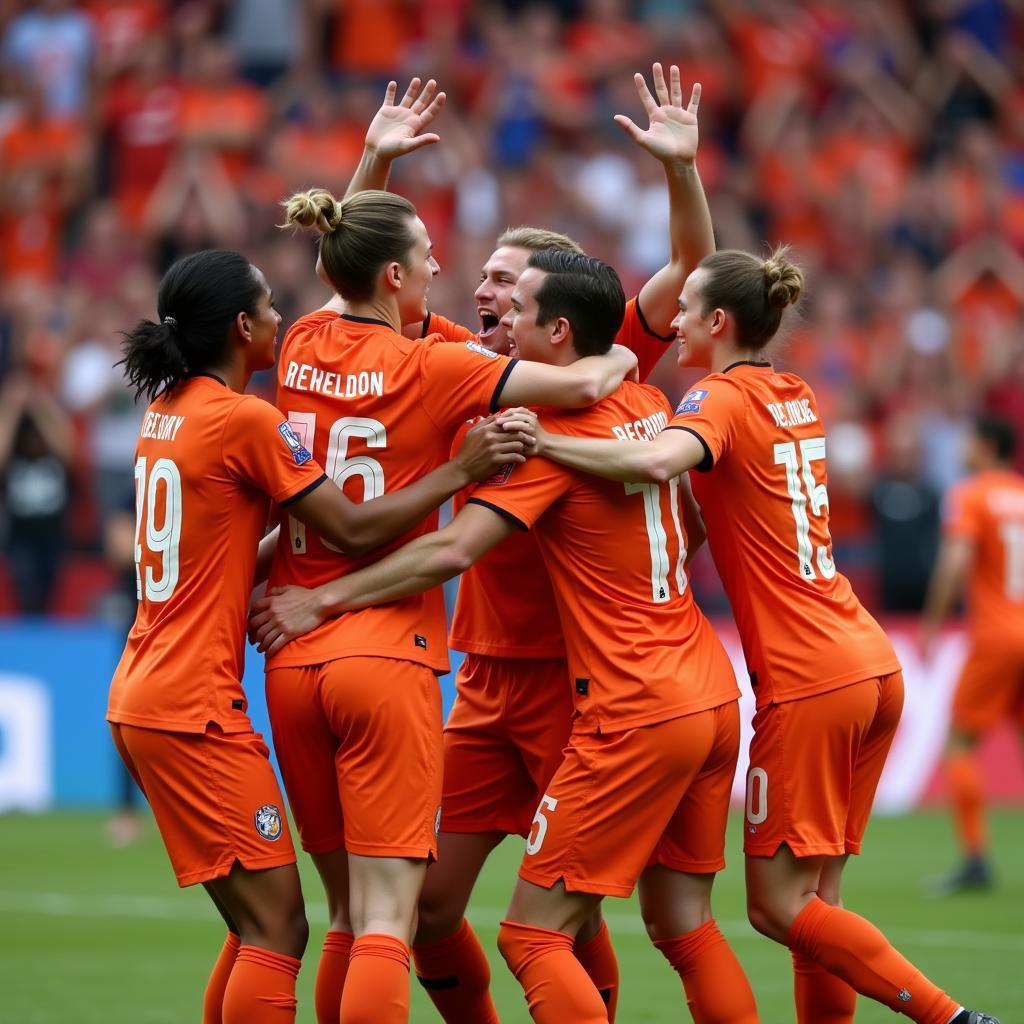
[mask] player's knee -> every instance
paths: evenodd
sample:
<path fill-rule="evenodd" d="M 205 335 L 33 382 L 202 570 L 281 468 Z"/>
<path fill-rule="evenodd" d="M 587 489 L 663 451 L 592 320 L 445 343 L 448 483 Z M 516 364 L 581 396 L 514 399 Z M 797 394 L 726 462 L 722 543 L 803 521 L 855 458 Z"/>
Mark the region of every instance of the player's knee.
<path fill-rule="evenodd" d="M 752 927 L 761 934 L 781 944 L 786 944 L 793 917 L 778 903 L 753 894 L 748 894 L 747 909 L 748 919 Z"/>
<path fill-rule="evenodd" d="M 452 935 L 460 928 L 464 914 L 464 908 L 440 892 L 429 892 L 425 889 L 420 896 L 417 910 L 416 943 L 429 943 Z"/>
<path fill-rule="evenodd" d="M 503 922 L 499 928 L 497 939 L 497 947 L 510 970 L 515 974 L 521 951 L 521 942 L 514 930 L 509 928 L 507 924 Z"/>

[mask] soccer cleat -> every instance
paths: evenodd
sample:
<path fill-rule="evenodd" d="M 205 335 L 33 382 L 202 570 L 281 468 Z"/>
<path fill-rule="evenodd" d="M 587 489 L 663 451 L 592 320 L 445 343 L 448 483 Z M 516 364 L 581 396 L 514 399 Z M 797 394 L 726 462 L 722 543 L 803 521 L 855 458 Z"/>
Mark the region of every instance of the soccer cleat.
<path fill-rule="evenodd" d="M 969 1011 L 965 1009 L 950 1024 L 1000 1024 L 998 1018 L 976 1011 Z"/>
<path fill-rule="evenodd" d="M 928 887 L 933 896 L 945 896 L 968 890 L 979 890 L 991 888 L 994 883 L 994 874 L 988 861 L 982 855 L 973 855 L 965 860 L 960 868 L 951 873 L 932 880 Z"/>

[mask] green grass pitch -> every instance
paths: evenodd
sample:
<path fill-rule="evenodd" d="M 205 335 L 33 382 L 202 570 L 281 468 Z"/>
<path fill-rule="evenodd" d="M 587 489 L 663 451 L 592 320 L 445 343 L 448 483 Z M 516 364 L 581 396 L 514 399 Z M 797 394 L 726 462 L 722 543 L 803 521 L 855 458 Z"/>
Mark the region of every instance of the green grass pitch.
<path fill-rule="evenodd" d="M 4 983 L 0 1020 L 12 1024 L 52 1024 L 73 1020 L 82 1024 L 181 1024 L 198 1021 L 204 979 L 222 942 L 223 930 L 202 889 L 177 890 L 157 834 L 151 824 L 142 843 L 124 850 L 110 850 L 98 815 L 55 814 L 41 817 L 3 816 L 0 843 L 0 961 Z M 918 966 L 966 1004 L 1001 1016 L 1005 1024 L 1024 1020 L 1024 814 L 1004 811 L 993 816 L 993 830 L 1000 884 L 994 892 L 935 901 L 923 896 L 922 880 L 951 866 L 954 856 L 947 820 L 936 812 L 872 822 L 864 855 L 849 865 L 846 893 L 847 904 L 873 919 Z M 657 1024 L 690 1020 L 676 976 L 647 941 L 632 901 L 608 900 L 605 905 L 620 962 L 622 981 L 619 1021 Z M 741 858 L 735 854 L 716 886 L 716 915 L 751 978 L 764 1024 L 793 1022 L 788 953 L 753 933 L 744 921 Z M 495 853 L 478 888 L 471 917 L 492 957 L 493 991 L 504 1022 L 528 1022 L 521 993 L 494 949 L 497 923 L 510 890 L 522 843 L 511 839 Z M 308 957 L 299 985 L 299 1022 L 313 1022 L 312 987 L 318 945 L 326 923 L 322 892 L 306 857 L 301 860 L 312 931 Z M 857 1015 L 858 1024 L 876 1024 L 897 1019 L 886 1009 L 861 999 Z M 427 1024 L 438 1019 L 414 983 L 411 1020 Z M 738 821 L 733 822 L 729 850 L 739 849 Z"/>

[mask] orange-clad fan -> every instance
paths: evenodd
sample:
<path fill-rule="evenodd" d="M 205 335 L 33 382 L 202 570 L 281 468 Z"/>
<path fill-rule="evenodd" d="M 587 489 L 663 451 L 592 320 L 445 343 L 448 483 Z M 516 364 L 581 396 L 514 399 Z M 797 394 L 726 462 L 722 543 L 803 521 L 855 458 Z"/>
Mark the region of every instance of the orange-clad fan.
<path fill-rule="evenodd" d="M 290 590 L 263 639 L 271 645 L 301 629 L 311 610 L 357 608 L 414 595 L 466 568 L 519 530 L 533 529 L 551 581 L 564 634 L 569 673 L 561 685 L 573 695 L 572 734 L 534 814 L 519 879 L 498 944 L 525 992 L 532 1017 L 539 1022 L 606 1022 L 609 1014 L 600 993 L 573 950 L 575 938 L 605 895 L 627 896 L 639 880 L 644 920 L 658 947 L 679 972 L 697 1019 L 753 1024 L 758 1018 L 746 977 L 711 917 L 710 894 L 715 873 L 723 867 L 726 816 L 739 742 L 736 681 L 724 649 L 691 598 L 686 570 L 687 546 L 678 480 L 660 486 L 608 483 L 535 459 L 477 488 L 449 527 L 419 539 L 360 572 L 313 591 Z M 609 347 L 621 323 L 625 304 L 620 281 L 610 266 L 581 254 L 550 249 L 533 253 L 512 294 L 512 344 L 526 359 L 567 366 Z M 609 437 L 627 433 L 653 438 L 669 422 L 671 410 L 659 390 L 629 382 L 592 409 L 550 414 L 546 421 L 584 436 Z"/>
<path fill-rule="evenodd" d="M 307 934 L 295 858 L 280 793 L 262 738 L 253 731 L 241 682 L 247 606 L 254 579 L 266 577 L 267 563 L 258 569 L 258 550 L 272 500 L 343 549 L 366 550 L 406 530 L 455 491 L 516 455 L 507 434 L 489 426 L 472 441 L 482 458 L 442 468 L 413 487 L 365 506 L 353 504 L 334 486 L 277 409 L 258 398 L 242 394 L 252 372 L 272 367 L 279 317 L 263 274 L 236 252 L 204 251 L 178 261 L 162 279 L 158 297 L 159 323 L 141 321 L 127 338 L 125 362 L 129 384 L 152 399 L 141 425 L 135 464 L 137 520 L 135 546 L 139 610 L 111 686 L 107 715 L 118 750 L 151 805 L 179 884 L 203 883 L 227 923 L 229 935 L 205 991 L 204 1024 L 271 1024 L 295 1019 L 295 981 Z M 484 432 L 493 435 L 479 452 Z"/>
<path fill-rule="evenodd" d="M 326 887 L 332 917 L 317 978 L 317 1014 L 321 1021 L 336 1021 L 339 1010 L 348 1024 L 407 1020 L 410 932 L 424 872 L 436 849 L 442 771 L 440 690 L 435 676 L 448 670 L 442 593 L 437 589 L 389 605 L 335 617 L 268 659 L 267 698 L 278 758 L 303 847 L 313 856 Z M 320 230 L 319 268 L 337 294 L 325 308 L 299 319 L 286 336 L 279 358 L 278 401 L 295 432 L 349 496 L 364 501 L 416 479 L 448 459 L 454 434 L 469 417 L 520 402 L 580 406 L 606 396 L 635 365 L 635 356 L 622 350 L 565 369 L 518 362 L 475 344 L 448 345 L 440 336 L 410 341 L 399 333 L 401 324 L 425 319 L 427 287 L 438 270 L 426 229 L 410 202 L 389 192 L 363 191 L 339 202 L 322 189 L 289 199 L 287 221 Z M 270 583 L 316 586 L 364 563 L 339 556 L 328 540 L 294 522 L 283 525 Z"/>
<path fill-rule="evenodd" d="M 428 869 L 420 899 L 414 954 L 418 978 L 443 1018 L 451 1023 L 470 1019 L 485 1024 L 498 1018 L 489 991 L 490 968 L 482 947 L 465 915 L 472 888 L 490 853 L 508 833 L 526 835 L 539 798 L 559 761 L 573 723 L 564 644 L 547 573 L 531 533 L 515 534 L 462 575 L 448 646 L 467 653 L 456 678 L 457 699 L 445 725 L 445 755 L 439 857 Z M 699 84 L 685 106 L 677 66 L 667 76 L 657 64 L 652 70 L 656 99 L 639 74 L 634 79 L 650 125 L 644 131 L 623 116 L 617 119 L 634 140 L 664 166 L 670 210 L 670 259 L 627 304 L 617 342 L 637 353 L 639 378 L 645 380 L 669 347 L 667 334 L 683 279 L 713 242 L 709 213 L 695 165 Z M 504 231 L 482 269 L 475 296 L 480 324 L 475 332 L 432 311 L 422 324 L 406 325 L 409 338 L 439 332 L 449 341 L 477 340 L 493 352 L 508 354 L 511 336 L 501 321 L 511 307 L 511 293 L 532 251 L 549 248 L 580 252 L 579 246 L 565 235 L 540 228 L 518 227 Z M 395 105 L 392 86 L 366 134 L 366 155 L 351 188 L 384 187 L 392 158 L 423 136 L 424 118 L 413 111 L 409 97 Z M 618 968 L 611 938 L 598 910 L 577 937 L 576 954 L 607 1002 L 609 1020 L 615 1020 L 618 991 Z"/>
<path fill-rule="evenodd" d="M 975 751 L 980 739 L 1005 719 L 1024 730 L 1024 478 L 1012 469 L 1018 440 L 1011 423 L 987 415 L 976 420 L 967 445 L 966 462 L 970 475 L 947 494 L 943 544 L 930 589 L 923 622 L 923 647 L 928 658 L 933 652 L 938 629 L 965 585 L 970 648 L 954 697 L 945 766 L 953 813 L 964 858 L 959 869 L 931 884 L 937 894 L 993 885 L 993 876 L 987 853 L 989 839 L 985 819 L 983 789 Z"/>
<path fill-rule="evenodd" d="M 653 440 L 593 441 L 538 431 L 538 452 L 574 468 L 637 486 L 668 481 L 690 469 L 713 555 L 735 615 L 757 703 L 747 788 L 745 842 L 749 918 L 755 928 L 792 949 L 798 1022 L 851 1022 L 858 991 L 923 1024 L 982 1024 L 993 1019 L 961 1007 L 893 949 L 879 930 L 840 904 L 840 880 L 848 855 L 859 852 L 878 780 L 902 710 L 903 684 L 898 661 L 884 633 L 863 609 L 833 561 L 828 525 L 825 430 L 811 389 L 797 375 L 777 372 L 766 355 L 786 307 L 799 299 L 804 275 L 780 249 L 765 260 L 734 250 L 707 255 L 685 282 L 675 323 L 682 365 L 710 366 L 713 372 L 684 396 L 669 427 Z"/>

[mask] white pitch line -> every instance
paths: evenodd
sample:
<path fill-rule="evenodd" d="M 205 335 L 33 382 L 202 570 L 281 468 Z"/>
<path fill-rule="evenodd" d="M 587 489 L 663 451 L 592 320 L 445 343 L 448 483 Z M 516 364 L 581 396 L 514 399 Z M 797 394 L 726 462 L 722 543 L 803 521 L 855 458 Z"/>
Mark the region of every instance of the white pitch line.
<path fill-rule="evenodd" d="M 54 892 L 32 892 L 0 891 L 0 911 L 68 917 L 113 917 L 191 921 L 216 920 L 216 913 L 210 905 L 188 899 L 176 899 L 157 896 L 77 894 Z M 968 949 L 998 952 L 1024 953 L 1024 934 L 968 931 L 949 929 L 914 929 L 896 928 L 887 930 L 887 935 L 899 944 L 959 950 Z M 634 935 L 645 935 L 645 929 L 639 915 L 612 911 L 604 913 L 612 932 Z M 719 920 L 721 931 L 733 942 L 765 942 L 744 920 Z M 482 924 L 495 927 L 504 916 L 504 910 L 494 907 L 471 907 L 468 917 Z M 324 924 L 328 921 L 326 903 L 311 901 L 306 904 L 307 917 L 315 924 Z"/>

